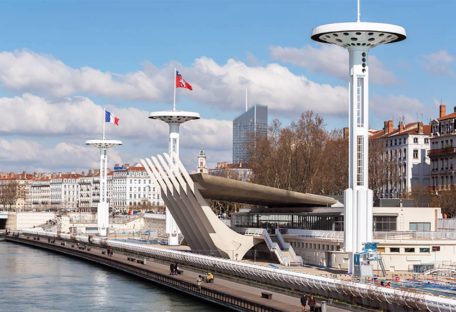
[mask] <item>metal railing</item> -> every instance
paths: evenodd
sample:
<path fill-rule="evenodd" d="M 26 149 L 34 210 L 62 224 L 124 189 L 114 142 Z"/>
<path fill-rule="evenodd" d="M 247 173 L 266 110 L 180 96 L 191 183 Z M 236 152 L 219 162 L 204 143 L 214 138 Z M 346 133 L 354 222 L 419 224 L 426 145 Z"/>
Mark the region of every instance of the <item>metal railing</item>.
<path fill-rule="evenodd" d="M 335 242 L 339 241 L 343 241 L 344 237 L 344 232 L 342 231 L 334 231 L 312 230 L 290 229 L 287 230 L 287 235 L 293 236 L 297 236 L 321 239 L 335 241 Z"/>
<path fill-rule="evenodd" d="M 414 292 L 400 289 L 380 287 L 372 284 L 364 284 L 327 277 L 289 271 L 214 257 L 171 250 L 125 242 L 108 240 L 102 242 L 119 251 L 134 253 L 147 257 L 170 262 L 176 262 L 207 271 L 218 272 L 264 285 L 294 290 L 301 292 L 310 293 L 351 303 L 378 309 L 398 311 L 406 310 L 413 311 L 436 311 L 447 312 L 456 310 L 456 300 L 418 291 Z M 48 233 L 29 230 L 21 232 L 14 232 L 11 236 L 22 235 L 29 235 L 35 232 L 34 238 L 42 236 L 55 237 L 56 233 Z M 97 244 L 102 244 L 100 239 L 91 241 Z M 74 237 L 78 241 L 78 236 Z"/>
<path fill-rule="evenodd" d="M 366 306 L 391 310 L 401 310 L 406 309 L 418 311 L 456 311 L 456 300 L 427 294 L 377 286 L 370 284 L 364 284 L 340 280 L 332 278 L 265 267 L 213 257 L 146 246 L 123 242 L 119 242 L 108 240 L 107 242 L 111 247 L 139 253 L 148 256 L 185 264 L 205 270 L 217 271 L 241 278 L 248 279 L 260 283 L 292 289 L 308 293 L 312 293 L 322 296 Z"/>
<path fill-rule="evenodd" d="M 396 231 L 392 232 L 373 232 L 373 236 L 375 240 L 452 240 L 456 239 L 456 232 L 426 232 L 404 231 L 402 232 Z"/>
<path fill-rule="evenodd" d="M 275 234 L 277 238 L 279 244 L 282 250 L 284 250 L 288 251 L 290 247 L 290 244 L 286 242 L 285 241 L 280 231 L 280 229 L 276 228 L 275 230 Z"/>
<path fill-rule="evenodd" d="M 192 295 L 236 310 L 243 311 L 268 312 L 277 312 L 282 311 L 266 305 L 235 296 L 203 286 L 199 287 L 197 284 L 177 279 L 165 274 L 144 269 L 130 265 L 126 265 L 111 259 L 100 256 L 96 256 L 79 250 L 70 249 L 56 245 L 48 245 L 45 241 L 41 242 L 37 241 L 25 241 L 18 237 L 12 236 L 13 241 L 25 242 L 30 245 L 39 246 L 49 249 L 60 251 L 73 256 L 79 257 L 111 267 L 158 283 Z"/>

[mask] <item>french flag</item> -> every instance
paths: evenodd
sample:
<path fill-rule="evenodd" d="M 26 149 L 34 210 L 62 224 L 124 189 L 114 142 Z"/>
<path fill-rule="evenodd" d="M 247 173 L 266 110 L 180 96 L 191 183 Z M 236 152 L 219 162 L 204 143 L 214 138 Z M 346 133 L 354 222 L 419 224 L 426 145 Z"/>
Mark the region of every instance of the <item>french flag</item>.
<path fill-rule="evenodd" d="M 112 123 L 117 126 L 119 125 L 119 118 L 113 114 L 108 111 L 105 111 L 105 122 Z"/>

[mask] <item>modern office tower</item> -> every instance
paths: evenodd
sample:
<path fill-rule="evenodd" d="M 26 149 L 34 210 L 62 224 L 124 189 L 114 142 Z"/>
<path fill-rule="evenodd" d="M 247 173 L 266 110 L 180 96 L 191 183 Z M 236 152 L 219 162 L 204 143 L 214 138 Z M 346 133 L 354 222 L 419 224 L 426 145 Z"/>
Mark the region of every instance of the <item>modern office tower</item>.
<path fill-rule="evenodd" d="M 267 137 L 268 117 L 268 111 L 267 106 L 261 105 L 255 105 L 235 119 L 233 121 L 233 163 L 247 163 L 249 160 L 250 147 L 255 147 L 255 143 L 258 138 Z"/>

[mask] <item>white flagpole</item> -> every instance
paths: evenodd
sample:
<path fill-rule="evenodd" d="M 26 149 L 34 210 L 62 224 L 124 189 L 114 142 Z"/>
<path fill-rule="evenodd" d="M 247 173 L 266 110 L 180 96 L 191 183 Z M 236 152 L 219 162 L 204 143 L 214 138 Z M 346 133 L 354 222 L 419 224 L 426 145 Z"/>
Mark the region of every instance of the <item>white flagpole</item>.
<path fill-rule="evenodd" d="M 173 111 L 177 110 L 176 109 L 176 78 L 177 70 L 178 69 L 174 68 L 174 79 L 173 83 L 174 89 L 174 96 L 173 107 Z"/>
<path fill-rule="evenodd" d="M 105 117 L 106 119 L 106 108 L 104 108 L 103 111 L 103 128 L 102 126 L 103 131 L 102 129 L 103 140 L 105 140 L 105 134 L 106 122 Z"/>

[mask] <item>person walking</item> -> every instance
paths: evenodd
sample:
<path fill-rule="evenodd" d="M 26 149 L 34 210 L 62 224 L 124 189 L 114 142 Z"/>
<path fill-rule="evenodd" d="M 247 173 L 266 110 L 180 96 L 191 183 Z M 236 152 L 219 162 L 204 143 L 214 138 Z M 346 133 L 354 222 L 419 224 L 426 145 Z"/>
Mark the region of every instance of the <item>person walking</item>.
<path fill-rule="evenodd" d="M 201 286 L 203 279 L 201 275 L 198 275 L 197 282 L 198 290 L 201 291 Z"/>
<path fill-rule="evenodd" d="M 310 311 L 313 312 L 315 311 L 316 305 L 316 300 L 313 295 L 310 295 L 309 299 L 308 300 L 308 304 L 310 307 Z"/>
<path fill-rule="evenodd" d="M 307 301 L 308 299 L 306 295 L 305 294 L 302 294 L 301 298 L 300 296 L 301 309 L 302 307 L 301 311 L 304 312 L 308 311 L 310 310 L 308 304 L 307 306 Z"/>

